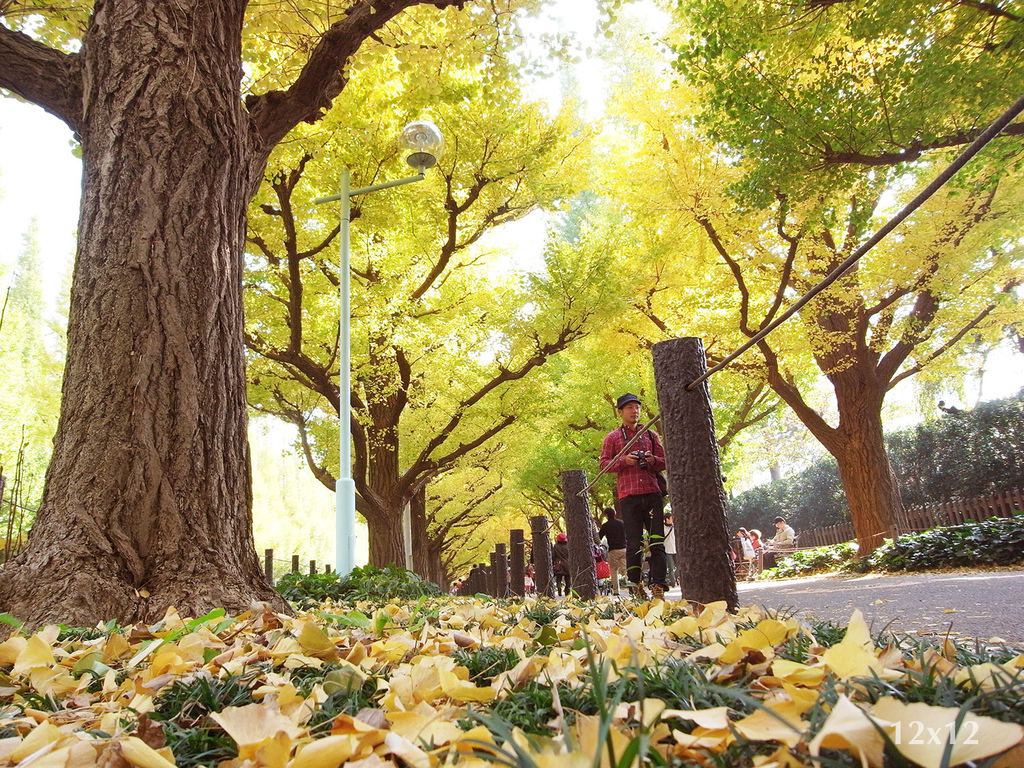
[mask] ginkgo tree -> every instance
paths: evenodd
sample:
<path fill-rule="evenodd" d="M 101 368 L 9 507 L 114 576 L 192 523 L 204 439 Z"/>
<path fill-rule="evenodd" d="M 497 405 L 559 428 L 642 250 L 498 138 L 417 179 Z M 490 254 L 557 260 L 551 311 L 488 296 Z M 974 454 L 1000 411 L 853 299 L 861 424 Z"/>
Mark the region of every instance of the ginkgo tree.
<path fill-rule="evenodd" d="M 813 132 L 825 124 L 859 144 L 858 154 L 868 156 L 889 140 L 870 130 L 878 115 L 865 107 L 862 120 L 845 112 L 844 90 L 872 92 L 876 84 L 865 73 L 882 67 L 904 39 L 901 28 L 877 23 L 871 41 L 854 37 L 850 3 L 829 4 L 844 23 L 807 25 L 790 48 L 777 15 L 800 18 L 827 12 L 769 3 L 740 3 L 753 19 L 739 29 L 697 13 L 703 3 L 681 6 L 680 63 L 692 77 L 684 82 L 652 75 L 643 99 L 634 92 L 616 102 L 637 147 L 625 162 L 638 180 L 628 198 L 640 229 L 670 237 L 676 248 L 669 260 L 682 261 L 702 275 L 696 285 L 659 281 L 655 307 L 676 334 L 693 327 L 692 314 L 679 308 L 702 306 L 700 333 L 742 340 L 753 336 L 864 242 L 901 205 L 929 181 L 950 157 L 949 144 L 908 135 L 916 116 L 909 107 L 892 120 L 905 130 L 903 141 L 930 150 L 890 160 L 912 163 L 831 166 L 835 158 L 821 153 L 811 162 L 800 153 L 832 143 Z M 769 385 L 837 460 L 862 555 L 889 535 L 901 502 L 883 442 L 882 404 L 894 385 L 939 362 L 969 335 L 996 335 L 1020 310 L 1014 290 L 1021 280 L 1019 139 L 1005 137 L 838 282 L 752 350 L 735 370 Z M 831 424 L 807 396 L 822 374 L 829 383 L 839 420 Z M 716 75 L 731 77 L 737 90 L 723 107 Z M 987 108 L 971 118 L 982 122 L 1000 98 L 989 92 Z M 805 105 L 809 117 L 802 123 L 795 105 Z M 793 103 L 777 94 L 785 85 Z M 816 175 L 815 162 L 829 167 Z"/>
<path fill-rule="evenodd" d="M 132 0 L 81 1 L 55 6 L 17 0 L 0 4 L 0 87 L 38 105 L 71 127 L 81 142 L 83 185 L 60 418 L 42 504 L 28 549 L 0 575 L 0 608 L 32 623 L 55 621 L 86 625 L 114 618 L 126 622 L 159 618 L 170 604 L 189 614 L 202 614 L 215 605 L 238 611 L 260 600 L 284 608 L 283 601 L 264 580 L 252 545 L 242 302 L 242 279 L 247 209 L 262 180 L 268 157 L 298 124 L 318 122 L 347 84 L 361 77 L 353 56 L 368 42 L 389 49 L 388 25 L 419 0 L 356 0 L 333 5 L 298 2 L 245 3 L 226 0 L 147 6 Z M 461 11 L 481 20 L 477 61 L 486 69 L 489 49 L 503 44 L 487 31 L 494 16 L 516 19 L 523 4 L 431 0 L 429 12 L 454 20 Z"/>
<path fill-rule="evenodd" d="M 378 57 L 369 64 L 367 82 L 388 81 L 403 96 L 399 107 L 391 94 L 353 83 L 339 101 L 338 112 L 282 150 L 250 216 L 250 273 L 246 339 L 253 356 L 250 371 L 254 407 L 294 423 L 310 468 L 331 489 L 337 473 L 339 396 L 350 398 L 357 508 L 367 521 L 371 564 L 405 563 L 402 511 L 437 477 L 488 445 L 509 426 L 530 416 L 531 380 L 549 360 L 590 331 L 594 316 L 602 311 L 602 263 L 565 258 L 553 251 L 532 266 L 515 264 L 516 252 L 488 235 L 541 207 L 558 207 L 586 178 L 590 131 L 572 116 L 571 104 L 554 116 L 526 93 L 527 86 L 512 66 L 480 71 L 465 29 L 418 15 L 421 36 L 446 55 L 431 59 L 432 78 L 422 80 L 423 59 L 410 70 L 399 57 Z M 449 140 L 438 166 L 419 184 L 354 198 L 351 253 L 353 387 L 351 393 L 338 393 L 336 223 L 331 210 L 316 211 L 311 200 L 333 190 L 339 162 L 351 166 L 354 186 L 368 186 L 403 174 L 394 138 L 412 106 L 434 119 Z M 414 505 L 415 526 L 431 527 L 420 506 Z M 433 548 L 428 572 L 438 573 L 440 550 Z M 414 549 L 428 546 L 425 536 L 413 536 Z"/>

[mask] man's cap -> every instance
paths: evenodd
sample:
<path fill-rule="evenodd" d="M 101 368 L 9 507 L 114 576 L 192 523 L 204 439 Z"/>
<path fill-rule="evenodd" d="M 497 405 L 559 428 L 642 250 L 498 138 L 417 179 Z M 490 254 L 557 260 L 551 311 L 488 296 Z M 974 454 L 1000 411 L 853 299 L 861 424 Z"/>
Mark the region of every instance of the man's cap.
<path fill-rule="evenodd" d="M 625 393 L 619 397 L 616 403 L 616 408 L 620 410 L 627 404 L 632 402 L 641 403 L 640 399 L 635 394 L 629 393 Z"/>
<path fill-rule="evenodd" d="M 774 520 L 775 523 L 781 522 L 785 522 L 784 518 L 780 516 L 776 516 Z"/>

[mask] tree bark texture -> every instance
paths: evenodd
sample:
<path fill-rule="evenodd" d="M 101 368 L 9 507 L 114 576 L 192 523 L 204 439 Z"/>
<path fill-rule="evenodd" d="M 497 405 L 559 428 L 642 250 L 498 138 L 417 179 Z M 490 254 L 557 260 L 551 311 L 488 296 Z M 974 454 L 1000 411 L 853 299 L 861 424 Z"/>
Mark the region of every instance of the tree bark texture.
<path fill-rule="evenodd" d="M 893 537 L 893 522 L 902 510 L 902 502 L 896 478 L 889 461 L 885 445 L 881 406 L 885 393 L 885 387 L 858 380 L 848 381 L 845 372 L 832 376 L 841 420 L 837 431 L 842 436 L 831 451 L 836 460 L 858 542 L 858 555 L 863 557 L 875 550 L 885 539 Z"/>
<path fill-rule="evenodd" d="M 0 577 L 0 606 L 32 624 L 55 620 L 84 626 L 115 617 L 125 622 L 158 619 L 171 604 L 187 615 L 202 614 L 216 604 L 238 612 L 260 599 L 283 611 L 287 604 L 266 584 L 253 546 L 242 325 L 242 262 L 247 204 L 259 178 L 263 160 L 254 160 L 246 117 L 239 99 L 241 3 L 217 2 L 186 7 L 99 1 L 83 47 L 83 109 L 78 127 L 82 142 L 84 184 L 71 301 L 62 409 L 43 499 L 28 549 Z"/>
<path fill-rule="evenodd" d="M 433 582 L 443 589 L 447 589 L 448 582 L 442 562 L 440 546 L 444 540 L 429 535 L 426 496 L 426 489 L 424 485 L 410 500 L 410 507 L 412 535 L 413 570 L 422 578 Z"/>
<path fill-rule="evenodd" d="M 551 598 L 555 597 L 555 590 L 550 535 L 550 526 L 548 517 L 542 515 L 531 517 L 532 553 L 532 560 L 535 570 L 535 582 L 537 594 Z"/>
<path fill-rule="evenodd" d="M 499 543 L 495 545 L 495 550 L 492 557 L 492 562 L 495 573 L 495 596 L 501 598 L 506 598 L 510 596 L 509 587 L 508 560 L 507 546 L 503 543 Z"/>
<path fill-rule="evenodd" d="M 571 588 L 580 599 L 593 600 L 597 594 L 596 566 L 593 554 L 593 524 L 587 494 L 580 495 L 580 491 L 586 486 L 586 472 L 582 470 L 571 470 L 562 472 L 562 484 L 565 507 L 565 517 L 568 536 L 570 577 L 569 581 Z"/>
<path fill-rule="evenodd" d="M 729 548 L 729 533 L 726 504 L 709 390 L 706 381 L 690 392 L 685 387 L 706 372 L 706 357 L 702 341 L 697 338 L 681 338 L 657 343 L 653 349 L 654 368 L 673 511 L 683 597 L 703 603 L 725 601 L 731 610 L 738 606 L 738 596 Z"/>
<path fill-rule="evenodd" d="M 525 544 L 524 531 L 520 529 L 512 529 L 510 533 L 509 558 L 509 586 L 510 596 L 519 597 L 525 597 Z"/>

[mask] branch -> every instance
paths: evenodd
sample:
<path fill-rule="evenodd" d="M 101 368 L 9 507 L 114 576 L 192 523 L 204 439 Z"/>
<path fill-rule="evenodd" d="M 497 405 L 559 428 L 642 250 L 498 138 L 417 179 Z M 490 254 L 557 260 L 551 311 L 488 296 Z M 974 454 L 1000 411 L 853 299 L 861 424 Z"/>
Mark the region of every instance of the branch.
<path fill-rule="evenodd" d="M 766 418 L 778 409 L 778 404 L 774 404 L 759 413 L 752 415 L 755 406 L 765 393 L 766 385 L 759 382 L 753 387 L 747 389 L 743 404 L 737 409 L 724 434 L 717 441 L 720 451 L 724 453 L 734 438 L 744 429 L 757 423 Z"/>
<path fill-rule="evenodd" d="M 450 454 L 442 459 L 434 460 L 429 457 L 447 440 L 464 417 L 468 409 L 475 405 L 500 385 L 523 378 L 534 368 L 544 364 L 549 358 L 566 348 L 574 341 L 587 334 L 583 327 L 583 319 L 575 323 L 567 323 L 561 330 L 558 337 L 555 341 L 539 346 L 535 355 L 514 370 L 500 366 L 497 374 L 471 395 L 460 403 L 446 424 L 439 428 L 407 471 L 406 476 L 411 477 L 429 469 L 436 469 L 441 461 L 450 460 L 456 453 Z M 470 445 L 478 445 L 484 441 L 474 440 Z"/>
<path fill-rule="evenodd" d="M 785 298 L 785 291 L 789 284 L 792 274 L 801 238 L 788 234 L 785 230 L 785 220 L 788 209 L 788 196 L 778 192 L 776 196 L 780 203 L 777 224 L 777 232 L 780 238 L 788 243 L 787 255 L 780 278 L 778 288 L 772 305 L 759 326 L 759 330 L 768 326 L 774 319 L 780 309 Z"/>
<path fill-rule="evenodd" d="M 977 326 L 997 306 L 991 303 L 977 315 L 949 340 L 924 359 L 908 369 L 893 377 L 886 390 L 891 389 L 903 380 L 917 373 L 934 360 L 957 344 L 963 337 Z"/>
<path fill-rule="evenodd" d="M 272 411 L 258 406 L 251 406 L 257 411 L 265 414 L 274 416 L 295 426 L 298 430 L 304 457 L 308 466 L 316 479 L 331 491 L 335 490 L 336 478 L 324 467 L 317 462 L 313 452 L 307 429 L 307 421 L 305 415 L 299 407 L 287 400 L 279 389 L 273 389 L 272 394 L 278 406 L 277 410 Z"/>
<path fill-rule="evenodd" d="M 506 415 L 499 423 L 486 430 L 470 442 L 461 444 L 455 449 L 444 456 L 434 460 L 434 464 L 438 467 L 443 467 L 451 465 L 455 460 L 468 454 L 516 421 L 515 415 Z"/>
<path fill-rule="evenodd" d="M 248 97 L 246 101 L 252 120 L 263 142 L 262 150 L 267 153 L 300 122 L 314 123 L 321 119 L 346 84 L 345 66 L 367 38 L 406 8 L 421 4 L 423 0 L 359 0 L 347 13 L 344 19 L 335 23 L 323 34 L 296 80 L 287 91 L 271 91 L 263 95 Z M 438 8 L 452 7 L 463 8 L 465 0 L 430 0 Z"/>
<path fill-rule="evenodd" d="M 0 23 L 0 86 L 33 103 L 61 119 L 74 131 L 79 131 L 83 119 L 82 106 L 81 60 L 79 54 L 65 54 L 36 41 L 21 32 L 12 30 Z"/>
<path fill-rule="evenodd" d="M 753 336 L 756 332 L 749 327 L 749 311 L 750 295 L 743 276 L 742 270 L 737 261 L 732 258 L 720 238 L 716 229 L 708 218 L 701 216 L 696 220 L 704 229 L 716 250 L 726 263 L 734 277 L 739 292 L 741 296 L 740 319 L 740 328 L 747 336 Z"/>
<path fill-rule="evenodd" d="M 792 410 L 818 441 L 830 452 L 837 446 L 836 429 L 832 427 L 812 408 L 807 404 L 793 381 L 782 373 L 777 356 L 764 339 L 763 339 L 756 343 L 765 360 L 769 385 Z"/>
<path fill-rule="evenodd" d="M 898 151 L 870 155 L 853 151 L 838 152 L 827 148 L 822 159 L 822 166 L 837 165 L 863 165 L 873 167 L 887 166 L 916 160 L 927 151 L 965 145 L 974 141 L 988 126 L 983 126 L 973 130 L 967 130 L 954 134 L 937 138 L 928 142 L 913 141 L 906 147 Z M 1001 134 L 1011 136 L 1024 135 L 1024 123 L 1013 123 L 1005 127 Z"/>

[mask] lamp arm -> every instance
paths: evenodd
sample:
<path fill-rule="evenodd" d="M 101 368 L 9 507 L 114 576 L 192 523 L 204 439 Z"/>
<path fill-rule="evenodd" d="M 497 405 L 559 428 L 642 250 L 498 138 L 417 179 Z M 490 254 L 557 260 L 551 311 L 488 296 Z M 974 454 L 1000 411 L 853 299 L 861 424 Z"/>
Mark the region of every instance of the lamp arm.
<path fill-rule="evenodd" d="M 350 190 L 348 193 L 349 198 L 411 183 L 417 182 L 423 180 L 425 176 L 424 172 L 414 176 L 400 179 L 371 186 Z M 315 204 L 321 204 L 334 201 L 341 199 L 343 193 L 339 192 L 328 196 L 319 198 L 314 201 Z"/>

